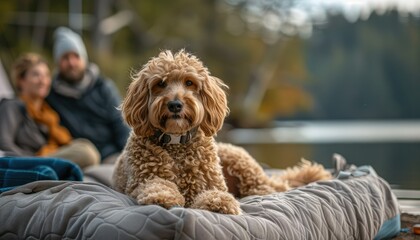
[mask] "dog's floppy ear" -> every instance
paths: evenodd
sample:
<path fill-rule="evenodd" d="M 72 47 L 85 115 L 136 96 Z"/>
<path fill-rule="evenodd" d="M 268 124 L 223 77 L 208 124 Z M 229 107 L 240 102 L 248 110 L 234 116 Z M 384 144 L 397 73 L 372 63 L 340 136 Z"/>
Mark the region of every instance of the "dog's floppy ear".
<path fill-rule="evenodd" d="M 221 80 L 215 77 L 211 76 L 207 76 L 207 79 L 203 83 L 203 87 L 201 90 L 201 95 L 202 101 L 204 106 L 205 114 L 203 121 L 200 126 L 206 136 L 212 136 L 216 134 L 221 128 L 223 124 L 225 118 L 229 111 L 227 104 L 226 94 L 223 89 L 228 87 Z"/>
<path fill-rule="evenodd" d="M 122 103 L 120 108 L 121 108 L 123 116 L 128 125 L 132 127 L 134 132 L 137 136 L 141 136 L 145 137 L 153 134 L 153 128 L 148 119 L 149 89 L 147 85 L 147 79 L 144 79 L 146 75 L 141 72 L 132 76 L 133 80 L 129 86 L 126 96 Z"/>

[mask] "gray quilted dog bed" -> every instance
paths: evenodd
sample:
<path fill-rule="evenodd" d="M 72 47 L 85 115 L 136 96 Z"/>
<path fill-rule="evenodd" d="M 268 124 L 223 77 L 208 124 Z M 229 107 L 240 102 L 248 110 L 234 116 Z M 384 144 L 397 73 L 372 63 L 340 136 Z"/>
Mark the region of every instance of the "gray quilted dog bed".
<path fill-rule="evenodd" d="M 58 181 L 40 181 L 27 184 L 0 195 L 0 239 L 177 239 L 309 239 L 369 239 L 389 237 L 397 233 L 399 226 L 389 223 L 399 222 L 399 212 L 397 202 L 387 182 L 381 179 L 370 167 L 344 174 L 344 179 L 337 179 L 315 183 L 291 191 L 263 196 L 250 196 L 240 200 L 243 214 L 237 216 L 219 214 L 201 210 L 179 208 L 165 209 L 156 205 L 140 206 L 131 198 L 117 192 L 102 184 Z"/>

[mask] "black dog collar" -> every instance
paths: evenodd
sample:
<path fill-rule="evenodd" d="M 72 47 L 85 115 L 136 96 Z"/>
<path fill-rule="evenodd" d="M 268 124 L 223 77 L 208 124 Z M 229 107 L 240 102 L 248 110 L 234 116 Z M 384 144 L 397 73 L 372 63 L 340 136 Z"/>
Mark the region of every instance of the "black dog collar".
<path fill-rule="evenodd" d="M 158 129 L 156 130 L 154 135 L 150 137 L 150 140 L 159 145 L 176 144 L 185 144 L 189 142 L 193 137 L 198 129 L 195 128 L 182 135 L 169 134 L 165 133 Z"/>

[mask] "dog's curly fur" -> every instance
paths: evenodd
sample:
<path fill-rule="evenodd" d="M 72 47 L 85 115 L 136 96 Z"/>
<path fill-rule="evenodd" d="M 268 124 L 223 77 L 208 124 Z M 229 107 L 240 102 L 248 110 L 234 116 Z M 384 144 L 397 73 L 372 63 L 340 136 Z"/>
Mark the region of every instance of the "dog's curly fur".
<path fill-rule="evenodd" d="M 152 59 L 134 76 L 121 107 L 124 119 L 133 129 L 123 152 L 117 162 L 113 177 L 115 189 L 136 198 L 139 204 L 157 204 L 167 208 L 182 206 L 228 214 L 240 214 L 239 203 L 229 191 L 238 197 L 259 194 L 267 194 L 279 191 L 284 191 L 290 188 L 289 182 L 293 183 L 293 188 L 313 181 L 332 178 L 330 174 L 322 166 L 307 162 L 288 170 L 282 175 L 275 178 L 268 177 L 258 163 L 242 148 L 228 144 L 216 143 L 213 138 L 220 129 L 229 110 L 224 89 L 228 87 L 219 79 L 210 75 L 208 70 L 197 57 L 182 50 L 174 54 L 170 51 L 164 51 Z M 182 144 L 158 143 L 154 137 L 157 131 L 168 134 L 181 135 L 191 132 L 191 140 Z"/>

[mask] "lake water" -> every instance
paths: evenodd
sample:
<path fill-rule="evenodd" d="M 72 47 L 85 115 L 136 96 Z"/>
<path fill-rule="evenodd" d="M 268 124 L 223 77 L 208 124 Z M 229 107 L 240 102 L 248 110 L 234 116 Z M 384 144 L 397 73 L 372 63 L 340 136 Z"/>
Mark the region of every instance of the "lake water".
<path fill-rule="evenodd" d="M 415 121 L 395 121 L 391 122 L 300 122 L 287 123 L 274 129 L 238 129 L 228 132 L 227 137 L 228 141 L 244 147 L 260 162 L 275 168 L 286 168 L 294 165 L 299 162 L 301 158 L 318 162 L 328 168 L 333 167 L 331 158 L 334 153 L 339 153 L 346 158 L 347 162 L 358 166 L 369 165 L 373 167 L 380 176 L 390 183 L 393 188 L 420 190 L 420 123 Z"/>

